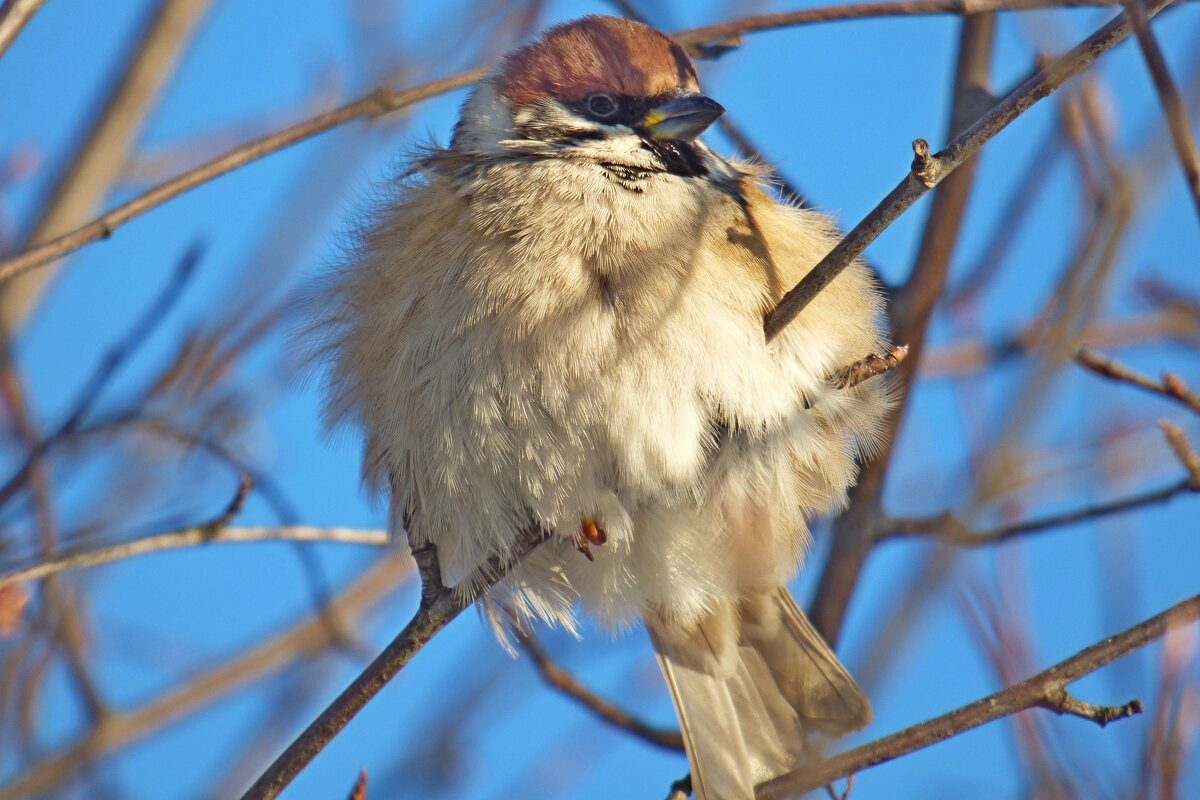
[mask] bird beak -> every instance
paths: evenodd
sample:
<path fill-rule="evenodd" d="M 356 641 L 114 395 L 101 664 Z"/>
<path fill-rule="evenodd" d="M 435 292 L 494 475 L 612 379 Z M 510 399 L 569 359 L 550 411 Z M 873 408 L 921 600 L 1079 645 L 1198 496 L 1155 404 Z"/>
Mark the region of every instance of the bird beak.
<path fill-rule="evenodd" d="M 689 94 L 675 97 L 650 110 L 643 119 L 642 125 L 654 140 L 693 140 L 716 120 L 725 113 L 725 108 L 706 96 L 699 94 Z"/>

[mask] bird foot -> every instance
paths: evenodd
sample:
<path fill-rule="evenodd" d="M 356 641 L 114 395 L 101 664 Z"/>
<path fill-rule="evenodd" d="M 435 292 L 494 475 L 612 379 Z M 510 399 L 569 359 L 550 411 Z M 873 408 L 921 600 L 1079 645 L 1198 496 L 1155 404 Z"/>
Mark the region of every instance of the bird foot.
<path fill-rule="evenodd" d="M 607 541 L 607 532 L 590 519 L 584 516 L 581 521 L 580 531 L 576 536 L 574 542 L 576 549 L 580 552 L 590 561 L 595 560 L 590 548 L 591 543 L 602 547 Z"/>

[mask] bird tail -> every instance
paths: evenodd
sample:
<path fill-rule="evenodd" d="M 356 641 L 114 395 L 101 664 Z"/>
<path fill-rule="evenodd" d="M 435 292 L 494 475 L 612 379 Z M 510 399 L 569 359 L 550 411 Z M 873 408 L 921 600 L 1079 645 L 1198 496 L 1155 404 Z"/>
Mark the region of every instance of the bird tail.
<path fill-rule="evenodd" d="M 754 800 L 754 785 L 794 768 L 812 747 L 808 737 L 815 733 L 831 736 L 843 735 L 868 724 L 872 712 L 866 696 L 782 586 L 770 594 L 747 595 L 686 630 L 660 619 L 647 618 L 647 627 L 678 716 L 687 753 L 696 800 Z"/>

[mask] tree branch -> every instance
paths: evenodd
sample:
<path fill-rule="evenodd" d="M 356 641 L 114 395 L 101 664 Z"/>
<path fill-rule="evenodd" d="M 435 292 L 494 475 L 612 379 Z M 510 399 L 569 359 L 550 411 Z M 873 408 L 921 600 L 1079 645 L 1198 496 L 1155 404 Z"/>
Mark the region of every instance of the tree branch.
<path fill-rule="evenodd" d="M 1179 402 L 1196 413 L 1200 413 L 1200 395 L 1190 389 L 1179 376 L 1168 372 L 1164 373 L 1161 381 L 1157 381 L 1128 367 L 1112 358 L 1083 347 L 1076 352 L 1074 359 L 1077 364 L 1104 378 L 1133 385 L 1144 390 Z"/>
<path fill-rule="evenodd" d="M 243 795 L 241 800 L 260 800 L 276 797 L 294 778 L 413 657 L 434 636 L 462 612 L 475 599 L 463 588 L 468 587 L 480 593 L 488 591 L 508 573 L 516 563 L 550 537 L 547 532 L 535 529 L 528 532 L 509 559 L 491 558 L 458 587 L 442 589 L 435 593 L 423 588 L 421 605 L 413 619 L 370 665 L 310 724 Z"/>
<path fill-rule="evenodd" d="M 389 543 L 386 531 L 343 528 L 323 528 L 310 526 L 213 528 L 209 524 L 151 535 L 106 548 L 62 556 L 0 576 L 0 587 L 22 582 L 38 580 L 66 571 L 85 569 L 144 555 L 216 543 L 237 543 L 271 541 L 324 542 L 382 547 Z"/>
<path fill-rule="evenodd" d="M 1140 712 L 1141 704 L 1135 700 L 1122 706 L 1107 708 L 1084 703 L 1066 694 L 1066 686 L 1121 657 L 1162 637 L 1166 634 L 1200 618 L 1200 599 L 1199 595 L 1179 603 L 1167 610 L 1121 633 L 1100 642 L 1024 681 L 949 713 L 812 765 L 776 778 L 759 786 L 756 797 L 760 800 L 776 800 L 801 794 L 851 774 L 900 757 L 984 724 L 1032 708 L 1046 708 L 1087 718 L 1101 725 Z"/>
<path fill-rule="evenodd" d="M 949 512 L 923 518 L 896 518 L 885 520 L 876 541 L 927 535 L 949 544 L 962 547 L 980 547 L 999 543 L 1028 534 L 1043 532 L 1060 527 L 1104 517 L 1168 501 L 1182 494 L 1199 491 L 1188 478 L 1136 495 L 1071 511 L 982 531 L 974 529 L 961 519 Z"/>
<path fill-rule="evenodd" d="M 974 177 L 974 160 L 937 190 L 914 264 L 903 289 L 896 294 L 892 310 L 893 339 L 911 346 L 911 357 L 900 366 L 898 407 L 884 420 L 884 446 L 874 459 L 864 466 L 858 484 L 851 490 L 851 508 L 834 523 L 831 551 L 822 571 L 810 615 L 816 627 L 829 642 L 835 643 L 846 608 L 870 549 L 893 445 L 904 417 L 909 387 L 921 358 L 926 331 L 936 302 L 945 284 Z M 952 111 L 946 138 L 958 137 L 981 113 L 981 97 L 991 104 L 989 74 L 995 31 L 994 15 L 978 15 L 963 19 L 952 91 Z M 930 159 L 927 145 L 922 141 L 913 147 L 921 162 L 913 167 L 929 177 Z"/>
<path fill-rule="evenodd" d="M 12 800 L 50 794 L 77 773 L 82 767 L 144 738 L 151 733 L 286 668 L 305 663 L 338 642 L 327 620 L 305 614 L 304 618 L 272 638 L 236 657 L 193 676 L 180 687 L 169 690 L 130 710 L 118 712 L 106 718 L 100 726 L 60 752 L 43 758 L 0 790 L 0 800 Z M 380 559 L 332 602 L 332 615 L 339 619 L 349 619 L 363 614 L 383 597 L 401 587 L 412 573 L 412 561 L 398 554 Z"/>
<path fill-rule="evenodd" d="M 168 81 L 211 4 L 211 0 L 162 0 L 150 11 L 130 52 L 110 80 L 106 97 L 56 180 L 44 206 L 38 212 L 25 245 L 38 245 L 73 230 L 94 215 L 113 186 L 138 136 L 156 105 Z M 21 326 L 56 271 L 50 267 L 37 275 L 3 287 L 0 297 L 0 325 L 8 336 Z"/>
<path fill-rule="evenodd" d="M 772 339 L 795 318 L 820 291 L 826 286 L 897 218 L 920 198 L 968 160 L 983 145 L 1038 101 L 1048 96 L 1127 36 L 1131 29 L 1128 14 L 1122 13 L 1063 56 L 1053 61 L 1016 89 L 936 155 L 922 155 L 923 140 L 914 141 L 914 152 L 917 156 L 909 173 L 860 223 L 787 294 L 767 317 L 764 326 L 768 339 Z M 1149 15 L 1158 14 L 1171 0 L 1153 0 L 1146 9 Z"/>
<path fill-rule="evenodd" d="M 1177 87 L 1172 79 L 1163 54 L 1149 27 L 1144 0 L 1124 0 L 1122 4 L 1133 23 L 1133 29 L 1159 98 L 1177 157 L 1198 216 L 1200 218 L 1200 153 L 1197 149 L 1196 141 L 1191 131 L 1187 113 Z"/>
<path fill-rule="evenodd" d="M 576 680 L 570 673 L 555 663 L 534 639 L 526 635 L 520 635 L 519 642 L 531 659 L 545 683 L 570 698 L 602 720 L 652 745 L 671 751 L 681 752 L 685 749 L 680 731 L 653 727 L 590 691 Z"/>

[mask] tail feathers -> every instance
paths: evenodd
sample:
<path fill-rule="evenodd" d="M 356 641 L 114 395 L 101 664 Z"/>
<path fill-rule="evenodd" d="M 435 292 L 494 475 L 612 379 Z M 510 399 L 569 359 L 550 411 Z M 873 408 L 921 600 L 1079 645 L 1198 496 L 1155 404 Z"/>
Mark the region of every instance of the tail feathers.
<path fill-rule="evenodd" d="M 744 597 L 736 608 L 723 609 L 692 630 L 682 631 L 659 620 L 648 620 L 647 626 L 678 715 L 692 773 L 692 784 L 697 800 L 752 800 L 756 784 L 794 768 L 805 756 L 810 734 L 841 735 L 868 724 L 872 713 L 867 698 L 788 594 L 782 587 L 771 594 Z"/>

